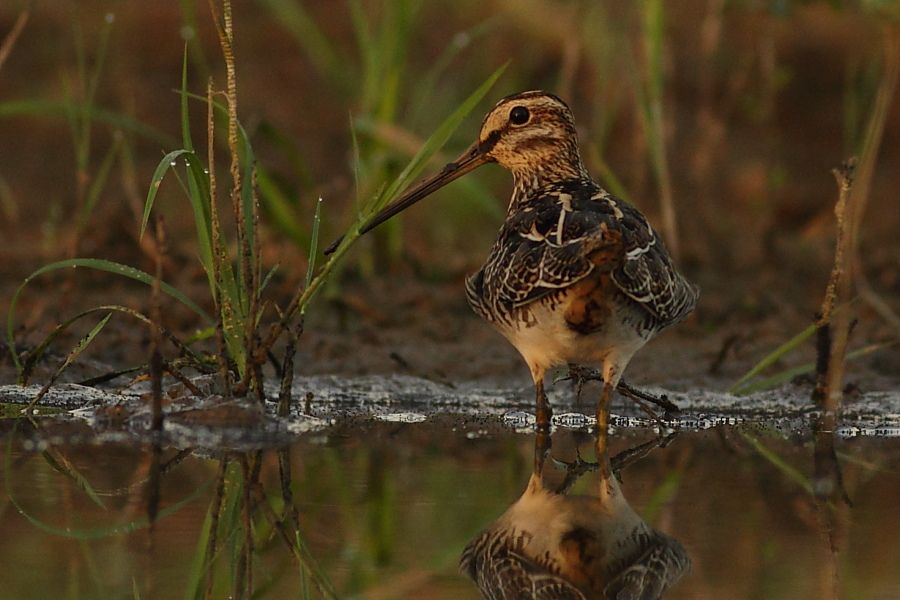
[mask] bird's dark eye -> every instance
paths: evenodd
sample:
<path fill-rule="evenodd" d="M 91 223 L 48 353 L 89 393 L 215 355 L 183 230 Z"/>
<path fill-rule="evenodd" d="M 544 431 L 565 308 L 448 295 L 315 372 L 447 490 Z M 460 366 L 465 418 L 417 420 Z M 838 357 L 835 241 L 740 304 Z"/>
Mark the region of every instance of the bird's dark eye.
<path fill-rule="evenodd" d="M 511 109 L 509 117 L 510 122 L 515 125 L 523 125 L 529 121 L 530 117 L 530 112 L 525 106 L 516 106 Z"/>

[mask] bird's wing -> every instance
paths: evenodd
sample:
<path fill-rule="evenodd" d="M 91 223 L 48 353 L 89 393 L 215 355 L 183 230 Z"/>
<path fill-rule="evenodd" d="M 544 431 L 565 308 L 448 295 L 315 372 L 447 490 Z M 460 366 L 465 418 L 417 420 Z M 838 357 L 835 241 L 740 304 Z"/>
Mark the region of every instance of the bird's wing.
<path fill-rule="evenodd" d="M 537 600 L 584 600 L 585 596 L 578 588 L 553 571 L 553 567 L 541 564 L 526 555 L 523 551 L 523 542 L 521 537 L 507 530 L 499 531 L 484 531 L 471 542 L 464 551 L 460 562 L 460 570 L 471 578 L 476 584 L 483 597 L 488 599 L 507 600 L 530 598 Z"/>
<path fill-rule="evenodd" d="M 619 289 L 630 298 L 645 308 L 659 320 L 661 327 L 681 320 L 693 310 L 699 296 L 699 289 L 684 278 L 675 268 L 662 240 L 653 229 L 645 217 L 635 208 L 610 196 L 606 201 L 614 203 L 617 210 L 617 229 L 622 232 L 624 253 L 621 262 L 612 272 L 612 279 Z"/>
<path fill-rule="evenodd" d="M 623 252 L 621 234 L 611 229 L 603 218 L 577 208 L 577 199 L 567 191 L 551 192 L 530 200 L 527 205 L 514 212 L 503 225 L 499 237 L 485 266 L 485 276 L 494 282 L 493 291 L 499 301 L 513 307 L 523 306 L 553 292 L 570 286 L 585 278 L 596 269 L 610 270 Z"/>
<path fill-rule="evenodd" d="M 614 283 L 623 293 L 644 308 L 664 326 L 676 322 L 688 314 L 696 304 L 698 290 L 677 272 L 660 238 L 640 212 L 591 183 L 580 182 L 561 186 L 529 200 L 516 209 L 503 225 L 499 237 L 485 266 L 484 276 L 494 282 L 492 291 L 500 302 L 513 307 L 521 306 L 580 281 L 596 270 L 609 272 Z"/>
<path fill-rule="evenodd" d="M 655 531 L 655 537 L 650 545 L 630 565 L 625 565 L 621 572 L 611 579 L 604 588 L 605 597 L 625 600 L 636 600 L 661 598 L 666 590 L 690 569 L 691 561 L 683 547 L 675 540 Z"/>

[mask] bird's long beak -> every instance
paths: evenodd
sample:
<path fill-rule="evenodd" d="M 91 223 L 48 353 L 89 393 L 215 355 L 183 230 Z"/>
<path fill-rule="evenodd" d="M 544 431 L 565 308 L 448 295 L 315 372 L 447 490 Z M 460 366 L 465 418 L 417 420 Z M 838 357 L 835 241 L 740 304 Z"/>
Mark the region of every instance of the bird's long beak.
<path fill-rule="evenodd" d="M 414 187 L 393 203 L 382 210 L 360 228 L 360 234 L 366 233 L 451 182 L 479 167 L 494 160 L 488 154 L 493 145 L 494 139 L 486 142 L 477 142 L 470 147 L 454 161 L 449 163 L 436 175 L 423 181 Z M 327 255 L 333 252 L 342 240 L 342 236 L 323 251 Z"/>

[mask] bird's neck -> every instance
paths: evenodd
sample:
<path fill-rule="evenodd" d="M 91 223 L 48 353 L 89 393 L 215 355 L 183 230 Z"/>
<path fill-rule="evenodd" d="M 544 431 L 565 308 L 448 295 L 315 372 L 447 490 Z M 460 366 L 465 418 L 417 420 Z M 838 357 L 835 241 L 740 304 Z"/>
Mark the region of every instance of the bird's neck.
<path fill-rule="evenodd" d="M 514 186 L 510 207 L 510 211 L 514 210 L 529 199 L 540 195 L 542 191 L 557 187 L 568 182 L 576 181 L 581 182 L 590 181 L 590 177 L 576 149 L 572 155 L 553 160 L 540 161 L 518 168 L 512 169 Z"/>

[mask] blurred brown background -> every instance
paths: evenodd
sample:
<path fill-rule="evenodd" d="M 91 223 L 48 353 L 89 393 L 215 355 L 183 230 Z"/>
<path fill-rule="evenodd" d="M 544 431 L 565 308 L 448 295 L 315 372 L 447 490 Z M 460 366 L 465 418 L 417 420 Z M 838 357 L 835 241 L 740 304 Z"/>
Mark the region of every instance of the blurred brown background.
<path fill-rule="evenodd" d="M 897 49 L 898 14 L 896 2 L 808 2 L 747 0 L 609 1 L 302 2 L 298 0 L 259 0 L 234 3 L 240 115 L 259 157 L 266 264 L 282 263 L 273 288 L 287 294 L 302 280 L 315 198 L 324 197 L 322 239 L 330 242 L 352 219 L 354 198 L 370 196 L 392 177 L 447 114 L 495 69 L 509 61 L 505 75 L 452 138 L 441 158 L 450 158 L 474 139 L 482 114 L 499 96 L 539 87 L 559 94 L 573 106 L 588 168 L 605 185 L 640 207 L 662 233 L 661 198 L 669 193 L 676 212 L 681 266 L 705 291 L 697 319 L 707 330 L 738 319 L 750 323 L 771 315 L 804 326 L 817 309 L 832 261 L 836 188 L 830 169 L 861 149 L 880 89 L 892 89 L 887 48 Z M 9 290 L 38 265 L 67 256 L 98 256 L 152 269 L 153 243 L 136 241 L 140 215 L 153 169 L 165 152 L 180 147 L 179 89 L 183 51 L 187 48 L 189 90 L 203 94 L 207 77 L 224 86 L 221 55 L 206 2 L 14 1 L 0 6 L 0 31 L 5 36 L 24 12 L 28 17 L 0 70 L 0 254 L 2 279 Z M 449 188 L 403 217 L 403 223 L 362 241 L 341 274 L 342 282 L 362 282 L 378 293 L 379 280 L 448 282 L 461 303 L 460 279 L 484 259 L 504 212 L 509 191 L 509 176 L 494 166 Z M 900 107 L 893 101 L 886 115 L 861 236 L 861 265 L 874 293 L 896 313 L 900 308 L 900 209 Z M 187 201 L 175 182 L 166 180 L 157 201 L 173 240 L 168 277 L 183 287 L 200 276 Z M 205 108 L 199 102 L 191 106 L 195 145 L 205 148 Z M 860 308 L 871 338 L 884 329 L 885 321 L 865 305 Z M 80 289 L 89 291 L 108 279 L 87 276 Z M 227 178 L 224 148 L 218 155 L 220 180 Z M 780 330 L 786 340 L 796 329 Z"/>

